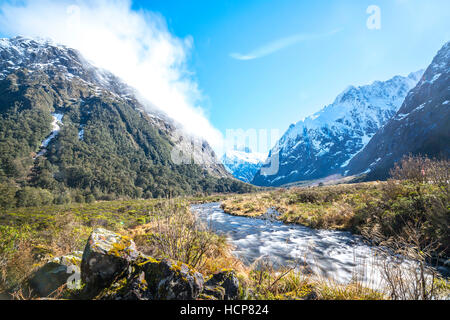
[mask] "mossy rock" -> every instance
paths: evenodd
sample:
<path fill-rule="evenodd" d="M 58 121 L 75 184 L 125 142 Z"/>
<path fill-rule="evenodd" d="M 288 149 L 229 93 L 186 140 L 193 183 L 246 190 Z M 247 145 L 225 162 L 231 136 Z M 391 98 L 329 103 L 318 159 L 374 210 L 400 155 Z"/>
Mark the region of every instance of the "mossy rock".
<path fill-rule="evenodd" d="M 145 278 L 147 282 L 149 290 L 153 298 L 157 300 L 192 300 L 198 298 L 203 288 L 204 279 L 202 275 L 194 270 L 193 268 L 183 263 L 167 259 L 160 261 L 151 258 L 144 263 L 141 263 L 141 267 L 145 274 Z"/>
<path fill-rule="evenodd" d="M 224 300 L 225 296 L 225 288 L 224 288 L 220 286 L 205 286 L 203 290 L 202 295 L 207 297 L 214 298 L 213 300 Z M 208 299 L 206 300 L 210 300 L 212 299 Z"/>
<path fill-rule="evenodd" d="M 224 293 L 223 300 L 234 300 L 238 299 L 239 295 L 239 281 L 235 271 L 230 269 L 224 269 L 219 272 L 213 275 L 205 284 L 206 287 L 214 288 L 221 287 L 224 289 Z"/>
<path fill-rule="evenodd" d="M 138 272 L 126 278 L 123 278 L 118 281 L 113 283 L 110 287 L 102 291 L 96 298 L 102 300 L 148 300 L 152 299 L 145 276 L 144 272 Z"/>
<path fill-rule="evenodd" d="M 131 264 L 140 256 L 133 241 L 127 237 L 98 227 L 91 235 L 86 245 L 82 260 L 81 269 L 81 277 L 86 286 L 84 294 L 89 295 L 96 295 L 105 288 L 109 287 L 116 280 L 127 275 L 128 270 Z"/>
<path fill-rule="evenodd" d="M 80 269 L 82 253 L 78 251 L 61 257 L 54 258 L 44 265 L 31 275 L 28 281 L 28 284 L 35 295 L 39 297 L 47 297 L 56 291 L 56 290 L 64 285 L 68 284 L 69 278 L 76 272 L 80 273 Z M 81 288 L 81 282 L 75 276 L 74 280 L 76 280 L 72 287 L 69 289 L 77 289 Z"/>

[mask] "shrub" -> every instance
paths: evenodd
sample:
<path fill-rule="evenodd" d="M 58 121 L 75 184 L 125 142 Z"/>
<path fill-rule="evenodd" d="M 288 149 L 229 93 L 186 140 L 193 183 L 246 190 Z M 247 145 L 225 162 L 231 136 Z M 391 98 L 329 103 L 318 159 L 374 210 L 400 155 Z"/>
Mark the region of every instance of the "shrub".
<path fill-rule="evenodd" d="M 18 189 L 15 185 L 8 183 L 0 183 L 0 208 L 8 208 L 15 207 L 16 205 L 16 193 Z"/>
<path fill-rule="evenodd" d="M 436 299 L 436 288 L 433 284 L 438 275 L 434 269 L 429 267 L 431 263 L 435 263 L 449 254 L 450 236 L 448 227 L 450 223 L 449 200 L 449 162 L 444 160 L 438 161 L 425 158 L 408 156 L 398 163 L 391 172 L 392 177 L 382 189 L 382 195 L 378 200 L 367 202 L 365 206 L 360 209 L 357 214 L 361 232 L 367 237 L 405 257 L 409 258 L 417 262 L 417 266 L 406 271 L 402 270 L 396 263 L 386 264 L 384 270 L 384 275 L 390 285 L 390 296 L 394 299 Z"/>
<path fill-rule="evenodd" d="M 398 180 L 405 180 L 420 184 L 425 183 L 431 183 L 443 187 L 447 187 L 447 192 L 450 179 L 450 161 L 446 160 L 442 160 L 430 159 L 426 157 L 409 155 L 404 157 L 401 161 L 396 163 L 394 167 L 390 172 L 392 178 Z"/>
<path fill-rule="evenodd" d="M 80 203 L 84 203 L 85 201 L 85 199 L 83 195 L 79 194 L 78 193 L 75 197 L 75 202 Z"/>
<path fill-rule="evenodd" d="M 53 201 L 53 195 L 47 190 L 42 189 L 38 188 L 28 187 L 24 187 L 26 188 L 21 189 L 16 193 L 17 205 L 24 207 L 29 207 L 45 205 L 51 204 Z"/>
<path fill-rule="evenodd" d="M 95 198 L 94 195 L 90 194 L 86 196 L 85 202 L 87 203 L 91 203 L 95 202 Z"/>

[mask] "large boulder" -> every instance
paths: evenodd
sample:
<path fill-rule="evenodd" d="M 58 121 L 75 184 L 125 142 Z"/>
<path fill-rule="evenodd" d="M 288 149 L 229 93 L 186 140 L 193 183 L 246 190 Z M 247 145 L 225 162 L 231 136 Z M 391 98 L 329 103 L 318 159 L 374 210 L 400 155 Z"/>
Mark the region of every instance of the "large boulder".
<path fill-rule="evenodd" d="M 167 259 L 159 261 L 152 258 L 148 258 L 139 264 L 145 275 L 146 284 L 153 300 L 190 300 L 197 299 L 203 288 L 204 279 L 202 275 L 194 270 L 193 268 L 183 263 Z"/>
<path fill-rule="evenodd" d="M 69 289 L 79 289 L 81 286 L 79 275 L 83 252 L 79 251 L 66 255 L 52 259 L 32 274 L 28 281 L 28 283 L 33 293 L 39 297 L 47 297 L 56 291 L 56 290 L 64 285 L 68 285 Z"/>
<path fill-rule="evenodd" d="M 203 293 L 221 300 L 234 300 L 238 299 L 239 293 L 239 281 L 234 270 L 222 270 L 211 277 L 205 284 L 205 289 Z"/>
<path fill-rule="evenodd" d="M 107 300 L 192 300 L 198 298 L 203 288 L 203 276 L 187 265 L 180 262 L 169 260 L 164 260 L 160 261 L 141 254 L 137 261 L 133 263 L 131 272 L 125 277 L 115 282 L 109 287 L 98 294 L 96 298 Z"/>
<path fill-rule="evenodd" d="M 88 240 L 83 254 L 81 266 L 81 277 L 86 286 L 85 289 L 85 294 L 93 296 L 105 288 L 110 287 L 112 283 L 116 280 L 126 276 L 132 262 L 136 260 L 139 255 L 134 242 L 128 237 L 100 228 L 99 228 L 94 230 Z"/>

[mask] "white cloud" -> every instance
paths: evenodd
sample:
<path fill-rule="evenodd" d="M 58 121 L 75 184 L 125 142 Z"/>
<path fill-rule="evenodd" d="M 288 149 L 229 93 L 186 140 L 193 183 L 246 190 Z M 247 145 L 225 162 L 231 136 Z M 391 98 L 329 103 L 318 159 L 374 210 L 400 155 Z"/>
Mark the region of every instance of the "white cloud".
<path fill-rule="evenodd" d="M 262 46 L 254 50 L 247 54 L 231 53 L 230 56 L 231 57 L 238 60 L 251 60 L 263 57 L 298 43 L 304 41 L 330 36 L 339 32 L 342 29 L 338 29 L 331 32 L 323 34 L 297 34 L 292 36 L 286 37 L 273 41 Z"/>
<path fill-rule="evenodd" d="M 158 14 L 147 11 L 133 11 L 129 0 L 98 0 L 92 1 L 82 0 L 74 1 L 26 0 L 8 2 L 0 5 L 0 31 L 11 36 L 19 35 L 31 37 L 45 37 L 78 50 L 96 66 L 109 70 L 137 89 L 143 97 L 182 125 L 189 133 L 206 138 L 214 148 L 220 148 L 222 144 L 222 134 L 211 125 L 200 106 L 201 93 L 186 64 L 193 42 L 191 36 L 184 39 L 177 38 L 168 31 L 164 18 Z"/>

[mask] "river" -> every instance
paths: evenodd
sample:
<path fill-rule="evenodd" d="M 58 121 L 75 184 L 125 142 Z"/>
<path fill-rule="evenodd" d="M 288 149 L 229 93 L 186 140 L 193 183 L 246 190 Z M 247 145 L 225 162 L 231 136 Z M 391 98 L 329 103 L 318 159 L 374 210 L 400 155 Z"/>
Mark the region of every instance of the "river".
<path fill-rule="evenodd" d="M 226 235 L 234 248 L 233 253 L 248 266 L 263 255 L 277 266 L 284 266 L 297 264 L 307 266 L 318 277 L 343 284 L 348 283 L 356 279 L 365 286 L 375 289 L 385 288 L 381 267 L 388 259 L 380 257 L 381 249 L 366 244 L 363 239 L 348 232 L 312 229 L 301 225 L 289 225 L 273 219 L 265 219 L 236 216 L 226 214 L 220 207 L 220 203 L 206 203 L 208 204 L 192 205 L 191 210 L 203 223 L 207 224 L 214 232 Z M 411 266 L 411 262 L 403 261 L 402 266 Z"/>

